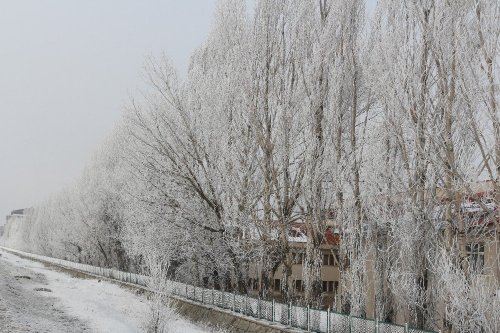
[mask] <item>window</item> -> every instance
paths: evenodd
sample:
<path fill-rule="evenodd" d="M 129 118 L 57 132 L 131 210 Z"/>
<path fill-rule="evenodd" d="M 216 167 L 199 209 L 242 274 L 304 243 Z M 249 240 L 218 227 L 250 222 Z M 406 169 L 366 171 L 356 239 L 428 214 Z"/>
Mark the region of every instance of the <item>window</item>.
<path fill-rule="evenodd" d="M 248 281 L 249 288 L 252 290 L 258 290 L 259 288 L 259 280 L 254 278 L 250 278 Z"/>
<path fill-rule="evenodd" d="M 294 283 L 295 290 L 299 292 L 303 292 L 304 290 L 304 286 L 302 282 L 302 280 L 295 280 Z"/>
<path fill-rule="evenodd" d="M 338 264 L 338 257 L 336 254 L 335 256 L 332 254 L 324 254 L 323 257 L 323 265 L 326 266 L 337 266 Z"/>
<path fill-rule="evenodd" d="M 280 291 L 281 289 L 281 280 L 279 279 L 274 279 L 274 290 L 276 291 Z"/>
<path fill-rule="evenodd" d="M 469 269 L 474 271 L 478 273 L 482 273 L 483 272 L 484 264 L 484 244 L 482 243 L 470 243 L 466 245 L 467 258 L 468 256 Z"/>
<path fill-rule="evenodd" d="M 338 285 L 338 281 L 323 281 L 323 292 L 330 293 L 336 293 L 337 291 Z"/>
<path fill-rule="evenodd" d="M 304 257 L 304 253 L 300 252 L 292 252 L 292 260 L 294 264 L 302 264 L 303 262 Z"/>

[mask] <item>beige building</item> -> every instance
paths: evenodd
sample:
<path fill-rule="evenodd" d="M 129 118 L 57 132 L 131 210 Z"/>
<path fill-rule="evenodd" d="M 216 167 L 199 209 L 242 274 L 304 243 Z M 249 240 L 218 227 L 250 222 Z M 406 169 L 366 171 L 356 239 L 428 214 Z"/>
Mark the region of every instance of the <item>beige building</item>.
<path fill-rule="evenodd" d="M 339 301 L 340 272 L 339 265 L 339 258 L 338 254 L 340 237 L 332 223 L 327 223 L 328 226 L 325 232 L 324 241 L 320 248 L 323 254 L 321 270 L 322 288 L 322 303 L 324 307 L 336 308 Z M 289 287 L 295 299 L 300 299 L 304 294 L 303 267 L 307 242 L 306 227 L 305 223 L 295 223 L 290 226 L 288 230 L 288 239 L 292 260 L 291 269 L 291 273 L 289 277 Z M 284 267 L 282 262 L 276 270 L 272 281 L 273 293 L 273 297 L 278 300 L 281 300 L 282 296 L 281 292 L 282 288 Z M 258 294 L 261 287 L 259 279 L 261 268 L 257 265 L 253 265 L 250 270 L 250 289 L 249 293 L 254 295 Z"/>
<path fill-rule="evenodd" d="M 500 228 L 496 204 L 494 182 L 478 182 L 468 186 L 460 193 L 473 193 L 468 195 L 462 195 L 460 199 L 462 203 L 460 209 L 461 221 L 455 223 L 462 223 L 463 230 L 463 268 L 472 267 L 486 278 L 496 282 L 500 281 L 500 255 L 499 243 Z M 340 238 L 335 229 L 334 222 L 330 220 L 325 235 L 325 242 L 320 246 L 323 253 L 323 264 L 321 268 L 321 277 L 323 284 L 322 302 L 324 307 L 329 307 L 340 311 L 340 289 L 341 274 L 338 256 Z M 302 275 L 305 249 L 307 239 L 304 224 L 297 223 L 289 228 L 289 244 L 293 262 L 290 279 L 290 283 L 297 297 L 303 296 L 304 287 Z M 368 259 L 366 269 L 367 273 L 366 318 L 375 318 L 375 305 L 374 268 L 373 260 Z M 274 273 L 274 290 L 273 295 L 278 301 L 281 297 L 280 291 L 283 278 L 283 263 Z M 395 310 L 394 317 L 396 323 L 403 324 L 408 321 L 408 311 L 404 305 L 398 305 Z M 250 274 L 252 288 L 251 293 L 259 293 L 258 269 L 252 267 Z M 443 332 L 447 332 L 446 318 L 435 318 Z M 447 201 L 444 191 L 437 189 L 437 196 L 443 204 Z M 443 309 L 437 312 L 444 313 L 444 304 Z M 443 233 L 447 232 L 444 227 Z"/>

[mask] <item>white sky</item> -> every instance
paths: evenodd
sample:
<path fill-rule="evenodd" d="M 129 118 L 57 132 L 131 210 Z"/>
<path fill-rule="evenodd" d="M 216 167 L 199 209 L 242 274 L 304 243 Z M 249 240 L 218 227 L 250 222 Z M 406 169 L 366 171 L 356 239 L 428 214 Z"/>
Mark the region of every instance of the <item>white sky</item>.
<path fill-rule="evenodd" d="M 0 226 L 10 210 L 31 206 L 57 192 L 77 178 L 99 144 L 109 135 L 120 118 L 128 97 L 142 83 L 139 75 L 146 55 L 157 55 L 164 50 L 182 73 L 186 70 L 191 52 L 204 40 L 209 30 L 216 0 L 27 0 L 0 0 Z M 370 10 L 376 0 L 368 0 Z"/>

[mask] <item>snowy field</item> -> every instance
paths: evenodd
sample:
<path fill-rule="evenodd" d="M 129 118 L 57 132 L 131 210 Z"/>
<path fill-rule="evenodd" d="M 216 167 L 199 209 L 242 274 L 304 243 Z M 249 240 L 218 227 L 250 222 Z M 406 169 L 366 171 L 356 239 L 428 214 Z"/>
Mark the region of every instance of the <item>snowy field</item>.
<path fill-rule="evenodd" d="M 112 283 L 100 280 L 76 278 L 60 271 L 46 267 L 40 263 L 25 259 L 0 250 L 0 332 L 48 332 L 118 332 L 122 333 L 135 332 L 143 332 L 149 313 L 149 302 L 143 297 Z M 174 317 L 171 324 L 172 332 L 187 333 L 202 333 L 210 331 L 199 327 L 179 317 Z"/>

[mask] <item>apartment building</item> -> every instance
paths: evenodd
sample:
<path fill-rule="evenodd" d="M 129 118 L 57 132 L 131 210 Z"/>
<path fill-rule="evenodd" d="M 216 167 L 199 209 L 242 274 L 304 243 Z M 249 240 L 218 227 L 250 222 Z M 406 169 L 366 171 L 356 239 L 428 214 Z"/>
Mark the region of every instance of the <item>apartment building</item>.
<path fill-rule="evenodd" d="M 494 183 L 490 181 L 470 184 L 458 194 L 460 204 L 458 221 L 454 221 L 452 225 L 442 224 L 441 229 L 443 236 L 451 228 L 453 233 L 458 233 L 462 243 L 462 253 L 463 259 L 461 264 L 464 269 L 472 268 L 476 272 L 493 281 L 500 281 L 500 247 L 500 228 L 497 209 Z M 321 268 L 321 277 L 323 286 L 322 301 L 323 306 L 332 308 L 340 311 L 340 299 L 341 271 L 339 265 L 339 255 L 340 235 L 333 219 L 329 218 L 326 224 L 324 242 L 321 246 L 323 257 L 323 264 Z M 300 298 L 304 294 L 303 271 L 305 252 L 307 241 L 307 229 L 305 223 L 296 223 L 289 226 L 288 231 L 288 239 L 292 260 L 291 274 L 289 278 L 289 283 L 296 297 Z M 365 313 L 367 318 L 375 318 L 375 300 L 374 265 L 373 258 L 369 257 L 366 263 L 366 288 L 367 292 L 366 299 Z M 281 295 L 283 276 L 283 263 L 274 272 L 273 291 L 273 297 L 279 300 Z M 407 322 L 408 318 L 408 308 L 403 304 L 398 304 L 394 310 L 393 321 L 400 324 Z M 251 293 L 257 294 L 259 290 L 259 269 L 257 265 L 251 269 L 250 276 Z M 437 188 L 438 206 L 445 207 L 450 201 L 443 190 Z M 435 320 L 442 323 L 440 328 L 445 332 L 447 331 L 446 318 L 442 317 Z M 442 308 L 439 312 L 444 314 L 444 304 L 440 304 Z"/>
<path fill-rule="evenodd" d="M 339 247 L 340 235 L 332 220 L 328 220 L 326 229 L 324 233 L 323 242 L 320 247 L 322 254 L 322 264 L 321 269 L 322 289 L 321 300 L 324 307 L 334 307 L 339 298 L 340 279 L 341 275 L 339 267 Z M 307 241 L 307 227 L 305 223 L 299 222 L 291 224 L 288 228 L 288 243 L 292 260 L 291 265 L 291 273 L 288 278 L 289 284 L 288 288 L 292 293 L 294 299 L 299 300 L 304 294 L 303 267 L 305 260 L 305 256 Z M 272 294 L 275 299 L 282 300 L 282 284 L 284 280 L 284 265 L 282 262 L 274 273 L 272 284 L 273 289 Z M 261 288 L 260 273 L 262 268 L 258 264 L 254 264 L 250 269 L 249 280 L 250 289 L 249 293 L 254 295 L 258 294 Z"/>

